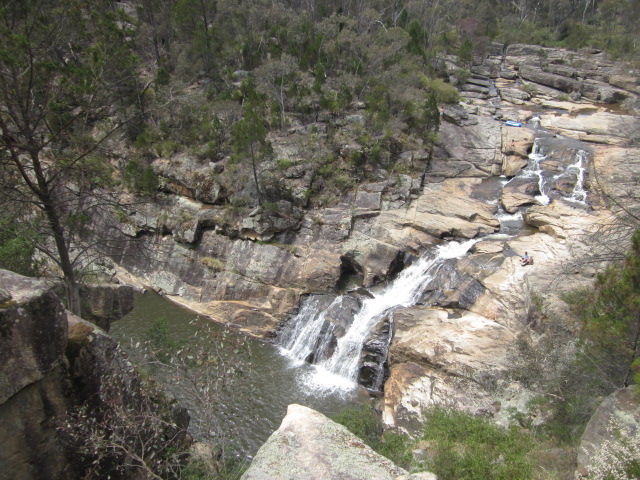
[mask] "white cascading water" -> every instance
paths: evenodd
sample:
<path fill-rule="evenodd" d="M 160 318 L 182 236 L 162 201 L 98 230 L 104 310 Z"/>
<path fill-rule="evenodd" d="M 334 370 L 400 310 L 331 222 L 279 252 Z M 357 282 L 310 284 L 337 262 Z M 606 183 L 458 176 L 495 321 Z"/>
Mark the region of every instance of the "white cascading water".
<path fill-rule="evenodd" d="M 531 152 L 528 157 L 530 162 L 523 172 L 524 177 L 525 176 L 533 177 L 538 176 L 538 185 L 540 194 L 535 197 L 542 205 L 548 205 L 550 202 L 550 198 L 545 194 L 544 187 L 544 181 L 543 172 L 539 163 L 547 157 L 541 153 L 537 140 L 535 140 Z"/>
<path fill-rule="evenodd" d="M 584 163 L 586 152 L 582 150 L 578 150 L 576 153 L 576 162 L 568 167 L 566 171 L 576 173 L 577 180 L 570 197 L 562 197 L 568 201 L 581 204 L 586 206 L 587 192 L 584 188 L 584 182 L 585 170 Z"/>
<path fill-rule="evenodd" d="M 382 317 L 396 308 L 412 306 L 419 300 L 425 284 L 435 276 L 439 267 L 447 260 L 464 256 L 477 240 L 470 240 L 462 243 L 452 242 L 436 247 L 436 254 L 424 256 L 401 272 L 384 290 L 363 301 L 361 310 L 355 315 L 353 322 L 343 336 L 339 338 L 333 355 L 319 362 L 312 377 L 308 381 L 311 387 L 319 387 L 323 389 L 340 389 L 351 388 L 356 385 L 363 344 L 369 333 Z M 299 314 L 290 321 L 295 322 L 294 333 L 290 333 L 282 340 L 283 353 L 296 362 L 303 362 L 317 345 L 323 342 L 319 339 L 325 319 L 324 312 L 313 312 L 313 301 L 309 301 L 303 305 Z M 342 297 L 338 297 L 334 302 L 339 302 Z"/>
<path fill-rule="evenodd" d="M 285 332 L 280 342 L 283 350 L 287 352 L 288 357 L 300 363 L 304 362 L 314 351 L 316 347 L 321 341 L 322 330 L 325 323 L 327 314 L 333 307 L 343 302 L 343 296 L 338 296 L 329 307 L 323 310 L 319 310 L 320 296 L 310 296 L 303 301 L 300 309 L 296 316 L 291 320 L 290 324 L 293 328 Z M 325 332 L 325 337 L 329 337 L 331 332 Z"/>

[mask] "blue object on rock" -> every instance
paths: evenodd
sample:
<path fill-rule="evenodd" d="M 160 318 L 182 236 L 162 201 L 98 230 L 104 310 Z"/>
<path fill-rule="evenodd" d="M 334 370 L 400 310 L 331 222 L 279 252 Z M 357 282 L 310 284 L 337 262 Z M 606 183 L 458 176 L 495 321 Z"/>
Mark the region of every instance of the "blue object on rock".
<path fill-rule="evenodd" d="M 509 120 L 505 122 L 505 125 L 510 126 L 517 127 L 521 127 L 522 125 L 522 123 Z"/>

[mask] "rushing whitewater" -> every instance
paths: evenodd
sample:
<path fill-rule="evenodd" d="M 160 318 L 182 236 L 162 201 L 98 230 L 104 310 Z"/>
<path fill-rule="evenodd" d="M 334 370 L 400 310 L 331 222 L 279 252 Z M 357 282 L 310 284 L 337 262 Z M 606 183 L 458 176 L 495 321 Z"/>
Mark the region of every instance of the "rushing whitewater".
<path fill-rule="evenodd" d="M 584 161 L 586 156 L 586 152 L 582 150 L 578 150 L 576 153 L 576 162 L 567 168 L 567 172 L 574 172 L 576 175 L 576 182 L 570 197 L 562 197 L 568 201 L 586 205 L 587 195 L 584 185 L 585 170 Z"/>
<path fill-rule="evenodd" d="M 545 185 L 542 168 L 541 169 L 540 162 L 547 158 L 541 152 L 536 139 L 533 144 L 532 151 L 529 156 L 529 164 L 523 173 L 527 176 L 538 176 L 538 184 L 540 195 L 534 197 L 542 204 L 547 206 L 550 202 L 550 198 L 545 193 L 544 189 Z"/>
<path fill-rule="evenodd" d="M 353 387 L 357 381 L 364 341 L 374 326 L 395 308 L 412 306 L 419 300 L 425 285 L 436 275 L 439 268 L 448 259 L 463 257 L 477 240 L 470 240 L 462 243 L 452 242 L 436 247 L 435 254 L 427 254 L 401 272 L 385 289 L 364 300 L 361 308 L 355 315 L 351 324 L 342 337 L 338 339 L 334 351 L 328 354 L 326 346 L 335 324 L 326 325 L 327 313 L 345 300 L 343 296 L 339 296 L 324 311 L 317 311 L 318 299 L 311 297 L 304 302 L 297 316 L 291 320 L 289 330 L 283 334 L 281 343 L 284 353 L 296 362 L 306 361 L 312 353 L 318 360 L 316 374 L 312 382 L 327 388 L 343 388 L 347 386 Z"/>

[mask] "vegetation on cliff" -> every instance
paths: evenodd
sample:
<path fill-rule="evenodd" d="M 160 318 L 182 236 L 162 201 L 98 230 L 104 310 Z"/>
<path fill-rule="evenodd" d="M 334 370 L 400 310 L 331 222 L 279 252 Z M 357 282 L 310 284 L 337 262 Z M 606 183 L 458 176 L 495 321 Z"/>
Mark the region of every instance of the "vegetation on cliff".
<path fill-rule="evenodd" d="M 474 54 L 482 54 L 492 40 L 526 42 L 574 47 L 593 46 L 632 58 L 637 54 L 639 3 L 635 0 L 502 1 L 462 2 L 447 0 L 431 3 L 410 1 L 326 2 L 270 2 L 254 0 L 240 4 L 220 0 L 186 1 L 135 0 L 128 2 L 31 0 L 23 2 L 4 1 L 0 8 L 2 47 L 0 58 L 2 108 L 0 112 L 3 223 L 9 218 L 16 225 L 0 244 L 2 265 L 33 272 L 35 264 L 9 254 L 18 242 L 53 262 L 66 280 L 70 309 L 78 311 L 77 286 L 87 262 L 89 222 L 117 200 L 111 194 L 126 189 L 149 195 L 171 183 L 160 181 L 150 162 L 157 158 L 186 154 L 214 167 L 198 183 L 216 191 L 205 201 L 237 208 L 285 199 L 312 206 L 335 202 L 340 193 L 366 178 L 377 178 L 417 167 L 398 161 L 398 144 L 420 146 L 428 150 L 438 130 L 438 104 L 457 101 L 455 82 L 467 79 Z M 268 139 L 299 123 L 312 124 L 325 117 L 341 117 L 357 106 L 348 131 L 359 148 L 338 154 L 337 131 L 310 132 L 298 141 L 307 154 L 298 166 L 286 158 L 273 158 Z M 295 192 L 282 177 L 298 175 L 301 170 L 314 179 L 307 191 Z M 444 58 L 454 58 L 460 68 L 448 72 Z M 314 134 L 326 136 L 320 143 Z"/>

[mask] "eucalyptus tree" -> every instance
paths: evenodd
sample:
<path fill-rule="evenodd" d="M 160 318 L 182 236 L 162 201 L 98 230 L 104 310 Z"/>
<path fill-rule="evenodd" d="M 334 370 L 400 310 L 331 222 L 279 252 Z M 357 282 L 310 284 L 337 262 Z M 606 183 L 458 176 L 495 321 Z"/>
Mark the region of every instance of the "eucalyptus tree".
<path fill-rule="evenodd" d="M 248 157 L 251 162 L 251 169 L 255 184 L 258 205 L 263 205 L 263 197 L 258 174 L 258 167 L 260 163 L 264 158 L 270 146 L 266 139 L 267 131 L 264 119 L 260 111 L 260 105 L 256 98 L 250 98 L 245 101 L 242 111 L 242 119 L 235 123 L 233 132 L 234 148 L 236 157 L 242 160 Z"/>
<path fill-rule="evenodd" d="M 111 189 L 112 170 L 105 154 L 108 139 L 137 115 L 124 107 L 135 103 L 140 90 L 134 74 L 136 62 L 127 42 L 131 35 L 131 22 L 122 11 L 116 10 L 108 0 L 70 0 L 63 2 L 52 0 L 4 0 L 0 9 L 0 178 L 3 203 L 21 209 L 21 219 L 28 222 L 36 233 L 29 238 L 33 246 L 56 264 L 65 281 L 68 306 L 75 314 L 80 312 L 78 285 L 83 256 L 91 249 L 85 235 L 87 224 L 106 201 L 113 202 L 113 197 L 104 193 Z"/>

